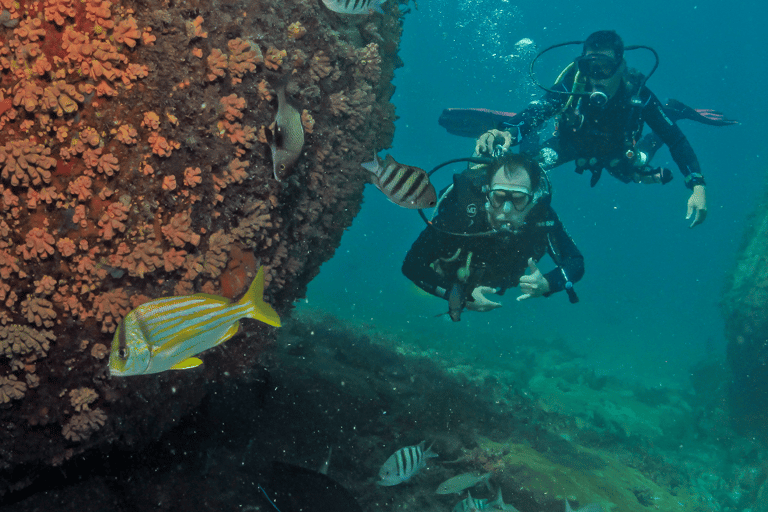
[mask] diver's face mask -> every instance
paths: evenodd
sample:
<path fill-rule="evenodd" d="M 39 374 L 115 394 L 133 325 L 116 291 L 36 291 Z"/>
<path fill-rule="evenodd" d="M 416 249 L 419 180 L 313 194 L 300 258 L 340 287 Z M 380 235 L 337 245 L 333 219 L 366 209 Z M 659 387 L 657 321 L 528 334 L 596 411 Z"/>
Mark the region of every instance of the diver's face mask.
<path fill-rule="evenodd" d="M 497 184 L 492 186 L 488 192 L 488 202 L 486 206 L 489 214 L 489 220 L 495 229 L 514 231 L 520 228 L 524 225 L 525 219 L 532 206 L 533 200 L 533 196 L 528 188 L 522 186 Z"/>
<path fill-rule="evenodd" d="M 578 57 L 575 61 L 578 71 L 587 77 L 592 80 L 605 80 L 614 76 L 621 65 L 622 60 L 613 58 L 607 55 L 599 53 L 591 53 Z"/>
<path fill-rule="evenodd" d="M 605 106 L 616 91 L 618 87 L 617 75 L 622 66 L 623 59 L 616 59 L 608 55 L 597 53 L 590 53 L 577 58 L 575 62 L 580 73 L 587 77 L 592 86 L 592 91 L 589 96 L 589 104 L 594 107 L 601 108 Z"/>

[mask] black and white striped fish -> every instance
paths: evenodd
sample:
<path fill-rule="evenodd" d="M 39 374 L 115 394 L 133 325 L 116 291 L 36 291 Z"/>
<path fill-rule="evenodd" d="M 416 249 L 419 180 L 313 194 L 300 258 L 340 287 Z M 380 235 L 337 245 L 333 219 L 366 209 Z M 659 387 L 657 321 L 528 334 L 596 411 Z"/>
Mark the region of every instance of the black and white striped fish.
<path fill-rule="evenodd" d="M 431 183 L 427 174 L 423 169 L 398 163 L 388 154 L 383 165 L 374 152 L 374 159 L 370 162 L 363 163 L 362 166 L 373 174 L 372 179 L 373 184 L 378 188 L 394 203 L 405 208 L 420 209 L 433 207 L 437 200 L 435 189 Z"/>
<path fill-rule="evenodd" d="M 423 441 L 418 445 L 401 448 L 388 458 L 379 471 L 379 478 L 378 485 L 387 486 L 392 486 L 397 485 L 408 480 L 419 471 L 426 466 L 426 459 L 439 456 L 431 451 L 431 447 L 424 451 L 425 442 Z"/>
<path fill-rule="evenodd" d="M 379 13 L 384 14 L 384 12 L 380 6 L 387 0 L 323 0 L 324 5 L 334 12 L 345 14 L 368 14 L 372 10 Z"/>

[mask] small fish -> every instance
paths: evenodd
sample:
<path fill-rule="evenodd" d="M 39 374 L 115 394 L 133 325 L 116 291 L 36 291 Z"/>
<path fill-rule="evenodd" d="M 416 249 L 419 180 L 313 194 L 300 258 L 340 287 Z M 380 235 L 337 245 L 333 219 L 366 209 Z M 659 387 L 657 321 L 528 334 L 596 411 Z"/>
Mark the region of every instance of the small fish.
<path fill-rule="evenodd" d="M 431 451 L 431 447 L 425 451 L 424 446 L 425 442 L 423 441 L 418 445 L 401 448 L 388 458 L 379 471 L 380 480 L 376 484 L 384 486 L 392 486 L 397 485 L 408 480 L 419 471 L 426 466 L 426 459 L 439 456 Z"/>
<path fill-rule="evenodd" d="M 399 164 L 391 156 L 387 154 L 383 167 L 375 152 L 373 161 L 361 164 L 366 169 L 373 174 L 372 181 L 387 197 L 392 202 L 403 207 L 413 209 L 420 209 L 432 207 L 436 204 L 437 199 L 435 189 L 429 180 L 427 173 L 421 168 Z"/>
<path fill-rule="evenodd" d="M 489 480 L 493 473 L 489 472 L 488 473 L 481 475 L 474 473 L 465 473 L 449 479 L 441 484 L 436 490 L 436 494 L 459 494 L 470 488 L 484 482 L 490 491 Z"/>
<path fill-rule="evenodd" d="M 264 271 L 262 266 L 241 301 L 235 303 L 224 297 L 206 294 L 160 298 L 145 303 L 133 310 L 120 322 L 113 340 L 109 363 L 111 376 L 143 375 L 162 372 L 171 369 L 179 370 L 193 368 L 202 364 L 201 360 L 193 356 L 228 340 L 238 332 L 240 318 L 252 318 L 276 327 L 280 327 L 280 319 L 272 307 L 263 301 Z"/>
<path fill-rule="evenodd" d="M 448 304 L 449 306 L 448 313 L 452 321 L 459 322 L 461 318 L 461 314 L 466 304 L 466 300 L 465 287 L 457 282 L 452 287 L 448 295 Z"/>
<path fill-rule="evenodd" d="M 329 9 L 335 12 L 345 14 L 368 14 L 372 11 L 374 11 L 384 15 L 384 11 L 379 7 L 387 0 L 323 0 L 324 5 Z"/>
<path fill-rule="evenodd" d="M 485 510 L 489 508 L 487 499 L 473 499 L 471 495 L 468 491 L 468 497 L 455 505 L 453 512 L 472 512 L 481 511 Z"/>
<path fill-rule="evenodd" d="M 590 503 L 576 510 L 575 512 L 605 512 L 604 509 L 600 503 Z M 566 512 L 574 512 L 566 497 L 565 504 L 565 508 Z"/>
<path fill-rule="evenodd" d="M 519 512 L 514 506 L 504 503 L 502 498 L 501 489 L 499 489 L 497 497 L 494 501 L 490 502 L 486 499 L 474 499 L 468 491 L 468 497 L 460 502 L 454 507 L 453 512 L 461 512 L 498 511 Z"/>
<path fill-rule="evenodd" d="M 304 145 L 304 132 L 300 112 L 286 100 L 286 91 L 287 80 L 283 79 L 278 84 L 276 89 L 278 108 L 275 120 L 275 126 L 271 133 L 267 130 L 267 137 L 271 151 L 273 163 L 273 172 L 276 180 L 280 181 L 298 158 Z"/>

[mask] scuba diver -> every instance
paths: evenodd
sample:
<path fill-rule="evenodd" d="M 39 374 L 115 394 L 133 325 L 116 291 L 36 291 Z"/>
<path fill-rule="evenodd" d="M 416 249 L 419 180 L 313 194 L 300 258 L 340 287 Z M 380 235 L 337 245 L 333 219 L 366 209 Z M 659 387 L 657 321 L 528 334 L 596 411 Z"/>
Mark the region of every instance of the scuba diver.
<path fill-rule="evenodd" d="M 440 194 L 434 217 L 407 253 L 402 268 L 404 275 L 429 294 L 448 300 L 451 319 L 458 322 L 463 309 L 485 312 L 502 306 L 485 296 L 491 293 L 503 294 L 506 289 L 519 285 L 522 293 L 517 300 L 550 295 L 565 289 L 572 303 L 578 301 L 572 285 L 582 277 L 584 271 L 583 256 L 565 230 L 550 204 L 551 198 L 550 183 L 541 166 L 529 156 L 509 152 L 496 159 L 457 159 L 481 163 L 453 176 L 453 183 Z M 543 275 L 536 264 L 547 252 L 558 267 Z"/>
<path fill-rule="evenodd" d="M 694 118 L 707 119 L 709 115 L 717 117 L 718 113 L 710 111 L 695 111 L 678 102 L 667 109 L 680 111 L 680 116 L 668 116 L 662 103 L 644 84 L 658 65 L 658 61 L 647 77 L 626 67 L 623 41 L 615 31 L 604 30 L 593 33 L 584 41 L 582 54 L 561 73 L 553 87 L 539 100 L 534 101 L 523 111 L 503 121 L 479 137 L 475 148 L 478 155 L 489 154 L 500 144 L 504 151 L 537 133 L 538 128 L 550 118 L 559 115 L 555 135 L 534 148 L 522 148 L 523 152 L 531 153 L 544 169 L 548 170 L 570 161 L 575 161 L 577 172 L 591 171 L 591 186 L 596 184 L 604 170 L 625 183 L 667 183 L 673 178 L 670 170 L 660 167 L 652 168 L 649 162 L 662 143 L 666 145 L 684 177 L 686 186 L 693 191 L 687 203 L 687 219 L 693 218 L 690 228 L 705 221 L 707 208 L 705 182 L 698 160 L 689 142 L 675 122 L 675 118 Z M 554 45 L 540 53 L 531 64 L 532 71 L 537 58 L 552 49 L 581 41 Z M 648 125 L 654 133 L 640 139 L 644 124 Z M 650 47 L 634 46 L 626 49 L 645 48 L 656 54 Z"/>

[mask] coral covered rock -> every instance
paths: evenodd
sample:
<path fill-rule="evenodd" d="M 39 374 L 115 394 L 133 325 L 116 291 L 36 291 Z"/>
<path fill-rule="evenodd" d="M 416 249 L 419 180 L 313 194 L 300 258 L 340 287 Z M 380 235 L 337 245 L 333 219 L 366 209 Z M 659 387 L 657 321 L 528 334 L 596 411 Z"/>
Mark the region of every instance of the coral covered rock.
<path fill-rule="evenodd" d="M 0 48 L 0 396 L 0 494 L 23 485 L 40 466 L 59 463 L 89 448 L 118 440 L 129 447 L 154 438 L 197 405 L 210 378 L 249 373 L 273 335 L 266 327 L 246 325 L 255 330 L 247 343 L 242 336 L 226 344 L 235 357 L 214 349 L 201 369 L 127 380 L 109 378 L 106 357 L 114 330 L 128 310 L 153 298 L 204 291 L 235 297 L 242 294 L 260 265 L 266 268 L 266 299 L 284 316 L 340 242 L 341 235 L 360 208 L 366 176 L 359 163 L 392 142 L 394 111 L 389 99 L 400 29 L 399 11 L 341 19 L 316 2 L 263 0 L 216 5 L 194 1 L 177 6 L 156 0 L 145 2 L 47 0 L 40 2 L 3 2 Z M 286 180 L 274 181 L 266 133 L 276 116 L 275 88 L 286 76 L 289 100 L 301 112 L 306 138 L 302 151 Z"/>

